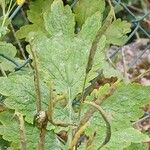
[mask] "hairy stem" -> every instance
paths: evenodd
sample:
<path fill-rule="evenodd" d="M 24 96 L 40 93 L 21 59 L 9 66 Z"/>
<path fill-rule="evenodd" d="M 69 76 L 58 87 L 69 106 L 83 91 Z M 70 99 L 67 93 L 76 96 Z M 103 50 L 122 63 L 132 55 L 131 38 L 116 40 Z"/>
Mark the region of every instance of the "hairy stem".
<path fill-rule="evenodd" d="M 100 149 L 110 141 L 111 135 L 111 126 L 108 118 L 107 115 L 103 109 L 98 105 L 93 102 L 84 101 L 84 103 L 85 103 L 96 108 L 100 113 L 104 120 L 106 124 L 106 135 L 105 139 L 101 145 L 99 146 L 98 150 Z"/>
<path fill-rule="evenodd" d="M 17 116 L 19 123 L 20 139 L 20 149 L 23 150 L 27 150 L 26 144 L 27 146 L 26 139 L 25 128 L 23 115 L 21 113 L 17 112 L 15 112 L 16 117 Z"/>
<path fill-rule="evenodd" d="M 110 11 L 103 24 L 102 27 L 100 27 L 92 43 L 92 45 L 90 49 L 90 52 L 88 57 L 88 61 L 86 67 L 85 76 L 83 88 L 82 93 L 82 101 L 84 101 L 83 98 L 83 94 L 85 86 L 86 80 L 90 71 L 92 68 L 94 61 L 94 59 L 96 52 L 98 44 L 101 38 L 111 24 L 114 17 L 114 10 L 111 4 L 110 0 L 108 1 L 110 6 Z"/>
<path fill-rule="evenodd" d="M 77 142 L 79 139 L 82 133 L 83 133 L 87 126 L 87 123 L 83 125 L 78 131 L 79 132 L 75 132 L 77 133 L 75 134 L 72 141 L 70 142 L 68 150 L 74 150 L 74 146 L 78 143 Z"/>
<path fill-rule="evenodd" d="M 39 75 L 38 71 L 37 62 L 36 54 L 34 48 L 33 50 L 30 44 L 30 49 L 32 54 L 33 60 L 34 74 L 34 81 L 36 93 L 36 102 L 37 112 L 40 112 L 41 110 L 41 95 L 40 86 Z"/>
<path fill-rule="evenodd" d="M 46 132 L 46 128 L 41 128 L 40 131 L 40 136 L 38 146 L 38 150 L 44 150 L 45 148 L 45 140 Z"/>
<path fill-rule="evenodd" d="M 24 49 L 23 49 L 19 40 L 17 37 L 13 26 L 11 22 L 10 25 L 10 26 L 14 37 L 18 45 L 20 51 L 24 59 L 26 60 L 27 58 L 25 54 Z"/>
<path fill-rule="evenodd" d="M 74 141 L 75 136 L 76 138 L 76 133 L 77 135 L 79 130 L 80 131 L 84 125 L 88 122 L 91 117 L 92 117 L 96 110 L 93 106 L 91 106 L 84 115 L 80 122 L 76 131 L 74 135 L 73 140 Z M 114 93 L 116 89 L 118 84 L 120 81 L 119 80 L 113 84 L 108 91 L 95 101 L 95 104 L 100 105 L 102 104 L 102 102 L 112 95 L 114 94 L 112 93 Z"/>
<path fill-rule="evenodd" d="M 71 125 L 71 121 L 70 123 L 65 123 L 61 121 L 56 121 L 53 119 L 54 105 L 54 99 L 55 99 L 53 95 L 53 89 L 51 84 L 50 83 L 49 97 L 50 97 L 49 101 L 47 114 L 48 118 L 48 121 L 52 124 L 56 126 L 65 127 L 72 126 L 76 126 L 72 124 Z"/>

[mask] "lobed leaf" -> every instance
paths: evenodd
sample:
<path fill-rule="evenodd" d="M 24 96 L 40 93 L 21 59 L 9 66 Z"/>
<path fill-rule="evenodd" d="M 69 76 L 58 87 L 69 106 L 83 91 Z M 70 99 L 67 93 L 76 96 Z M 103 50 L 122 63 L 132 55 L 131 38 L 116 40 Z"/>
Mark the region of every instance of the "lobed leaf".
<path fill-rule="evenodd" d="M 74 17 L 69 6 L 63 6 L 62 0 L 55 0 L 51 6 L 51 11 L 45 12 L 44 17 L 44 21 L 45 27 L 51 36 L 52 37 L 48 37 L 43 33 L 36 32 L 35 34 L 30 34 L 28 39 L 37 53 L 38 58 L 38 62 L 40 66 L 41 72 L 43 72 L 43 76 L 46 80 L 50 79 L 54 80 L 55 86 L 58 92 L 63 93 L 68 93 L 69 87 L 73 91 L 72 95 L 73 97 L 79 92 L 81 92 L 81 88 L 83 84 L 84 75 L 85 73 L 85 69 L 90 48 L 93 40 L 98 30 L 102 23 L 102 14 L 98 11 L 92 15 L 88 17 L 83 26 L 81 31 L 77 34 L 74 34 Z M 108 65 L 105 60 L 105 55 L 104 50 L 108 42 L 107 38 L 104 34 L 99 42 L 99 46 L 97 50 L 94 64 L 91 73 L 87 82 L 88 82 L 92 79 L 98 74 L 97 71 L 99 68 L 104 69 L 105 75 L 107 71 L 107 76 L 111 76 L 116 75 L 116 71 L 111 67 L 112 72 L 108 73 Z M 125 32 L 119 34 L 124 36 Z M 92 29 L 91 27 L 92 24 Z"/>
<path fill-rule="evenodd" d="M 38 0 L 30 5 L 32 9 L 28 11 L 29 20 L 34 24 L 25 26 L 17 33 L 20 38 L 24 38 L 28 35 L 28 40 L 31 46 L 36 52 L 40 78 L 40 83 L 42 94 L 42 105 L 44 110 L 46 110 L 49 97 L 49 88 L 48 84 L 50 80 L 54 83 L 54 87 L 57 93 L 67 95 L 67 99 L 72 100 L 82 89 L 87 61 L 92 42 L 98 30 L 102 25 L 102 21 L 105 2 L 101 0 L 90 1 L 80 0 L 75 9 L 75 14 L 76 20 L 82 28 L 78 34 L 74 34 L 75 28 L 75 22 L 74 15 L 69 6 L 63 6 L 62 0 L 48 1 L 50 2 L 48 6 L 45 5 L 48 0 L 41 4 L 40 0 Z M 109 98 L 104 104 L 105 109 L 109 111 L 112 116 L 112 122 L 113 132 L 112 141 L 115 140 L 115 136 L 122 136 L 130 131 L 130 135 L 125 136 L 130 138 L 125 142 L 128 146 L 132 140 L 131 135 L 137 135 L 136 143 L 144 141 L 148 138 L 135 130 L 130 128 L 131 126 L 130 120 L 134 119 L 139 116 L 139 114 L 135 115 L 139 106 L 140 106 L 148 101 L 147 97 L 149 88 L 147 88 L 135 85 L 120 85 L 120 86 L 114 95 Z M 31 124 L 36 110 L 35 105 L 35 95 L 33 79 L 33 74 L 29 71 L 25 72 L 19 71 L 21 72 L 11 74 L 7 77 L 1 77 L 0 80 L 1 85 L 0 88 L 0 94 L 4 95 L 7 98 L 3 101 L 7 107 L 18 111 L 25 115 L 25 120 Z M 113 68 L 106 62 L 105 53 L 105 48 L 110 44 L 122 45 L 127 39 L 126 33 L 130 32 L 130 25 L 126 22 L 122 21 L 118 19 L 112 23 L 100 40 L 98 46 L 96 53 L 93 67 L 89 75 L 86 86 L 88 85 L 90 81 L 98 74 L 97 72 L 98 68 L 103 69 L 104 73 L 107 77 L 118 76 Z M 68 117 L 69 115 L 66 108 L 62 110 L 58 106 L 54 114 L 55 118 L 59 118 L 68 121 Z M 99 116 L 93 118 L 92 132 L 101 126 L 99 119 Z M 7 130 L 13 130 L 9 127 L 1 126 L 0 133 L 5 139 L 8 135 Z M 104 134 L 104 128 L 102 124 L 101 130 L 97 130 L 101 138 L 94 140 L 99 144 Z M 119 143 L 110 142 L 109 148 L 118 146 L 124 142 L 124 138 L 120 138 Z M 30 136 L 34 135 L 36 137 L 28 138 L 37 140 L 37 130 L 31 135 L 31 129 L 27 126 L 27 131 Z M 15 135 L 16 142 L 13 140 L 11 134 L 9 141 L 14 141 L 15 145 L 18 145 L 17 135 Z M 49 138 L 56 139 L 52 131 L 52 137 Z M 32 58 L 30 50 L 28 47 L 28 52 Z M 51 10 L 47 7 L 51 5 Z M 30 141 L 31 145 L 35 144 Z M 81 14 L 81 18 L 77 15 Z M 124 124 L 121 124 L 123 120 Z"/>
<path fill-rule="evenodd" d="M 1 77 L 0 80 L 1 85 L 0 88 L 0 93 L 5 96 L 6 96 L 6 99 L 4 101 L 5 104 L 8 108 L 13 109 L 20 112 L 24 115 L 25 115 L 25 120 L 30 123 L 33 123 L 33 117 L 36 113 L 36 106 L 35 108 L 36 99 L 33 80 L 33 76 L 32 73 L 20 72 L 17 73 L 19 74 L 13 74 L 8 77 Z M 48 96 L 48 88 L 41 84 L 42 98 L 43 98 L 42 105 L 45 108 L 47 108 Z"/>
<path fill-rule="evenodd" d="M 63 34 L 69 36 L 73 36 L 74 34 L 74 29 L 75 23 L 73 14 L 70 8 L 70 6 L 68 6 L 68 5 L 64 7 L 62 0 L 56 0 L 52 3 L 51 7 L 51 11 L 49 11 L 45 12 L 44 17 L 44 22 L 45 28 L 51 36 L 52 35 Z"/>
<path fill-rule="evenodd" d="M 105 100 L 102 106 L 105 110 L 108 115 L 109 119 L 110 118 L 112 130 L 112 134 L 110 142 L 105 146 L 101 149 L 107 150 L 108 149 L 112 150 L 117 149 L 123 150 L 123 149 L 128 147 L 131 145 L 131 141 L 133 143 L 137 143 L 146 142 L 150 140 L 150 138 L 146 135 L 145 135 L 136 129 L 135 130 L 132 126 L 132 121 L 134 121 L 139 118 L 143 115 L 143 113 L 140 109 L 140 107 L 145 105 L 145 104 L 149 103 L 150 95 L 149 93 L 150 87 L 144 87 L 140 85 L 136 84 L 130 84 L 126 85 L 122 83 L 117 89 L 115 93 L 112 96 Z M 102 143 L 102 140 L 105 136 L 105 127 L 103 122 L 98 113 L 96 113 L 93 117 L 89 123 L 89 128 L 87 128 L 86 133 L 91 136 L 92 132 L 96 131 L 97 133 L 96 139 L 93 141 L 99 145 Z M 104 90 L 106 90 L 106 86 L 105 85 Z M 97 147 L 93 148 L 96 149 Z"/>
<path fill-rule="evenodd" d="M 125 43 L 127 40 L 127 36 L 126 34 L 132 31 L 130 30 L 131 24 L 126 21 L 121 21 L 121 19 L 118 19 L 112 22 L 112 23 L 108 28 L 105 34 L 107 39 L 107 43 L 111 43 L 115 45 L 120 45 L 118 46 L 125 44 Z"/>
<path fill-rule="evenodd" d="M 0 135 L 2 135 L 3 139 L 10 142 L 11 144 L 11 148 L 16 149 L 14 150 L 19 150 L 20 148 L 20 140 L 19 129 L 19 125 L 17 120 L 12 112 L 11 112 L 5 111 L 7 112 L 2 112 L 0 116 L 0 124 L 1 122 L 0 129 Z M 28 123 L 25 123 L 25 129 L 26 137 L 27 149 L 32 150 L 33 150 L 37 149 L 38 145 L 39 135 L 39 130 L 35 127 L 32 125 Z M 60 150 L 62 149 L 62 145 L 60 141 L 57 138 L 54 132 L 52 131 L 47 131 L 45 139 L 46 139 L 45 145 L 45 149 L 49 149 Z"/>
<path fill-rule="evenodd" d="M 43 22 L 44 22 L 43 18 L 43 14 L 45 11 L 45 10 L 49 9 L 49 6 L 50 8 L 52 2 L 54 1 L 52 0 L 43 0 L 42 4 L 41 1 L 42 0 L 37 0 L 33 2 L 31 1 L 29 6 L 29 10 L 27 12 L 27 16 L 29 20 L 32 24 L 29 24 L 22 27 L 16 32 L 17 37 L 20 39 L 26 38 L 29 33 L 32 32 L 40 31 L 45 32 L 45 29 L 42 27 L 44 26 Z"/>
<path fill-rule="evenodd" d="M 16 57 L 17 50 L 16 49 L 12 44 L 4 42 L 0 42 L 0 66 L 4 69 L 2 70 L 9 71 L 7 70 L 11 71 L 14 70 L 15 66 L 12 62 L 8 61 L 6 58 L 2 57 L 2 55 L 6 55 L 5 56 L 13 59 L 14 60 L 15 55 Z"/>
<path fill-rule="evenodd" d="M 100 13 L 104 13 L 103 12 L 105 8 L 105 1 L 103 0 L 93 0 L 95 1 L 90 0 L 86 1 L 88 0 L 81 0 L 79 1 L 78 1 L 74 9 L 74 13 L 75 13 L 76 20 L 80 28 L 81 28 L 81 27 L 85 22 L 88 18 L 89 17 L 90 17 L 95 13 L 98 11 L 100 11 Z M 101 18 L 96 18 L 99 19 Z"/>

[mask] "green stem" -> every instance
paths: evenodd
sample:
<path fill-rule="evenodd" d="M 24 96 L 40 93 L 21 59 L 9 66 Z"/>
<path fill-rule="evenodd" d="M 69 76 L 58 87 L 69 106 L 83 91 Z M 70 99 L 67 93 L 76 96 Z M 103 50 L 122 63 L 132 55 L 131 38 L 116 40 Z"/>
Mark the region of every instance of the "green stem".
<path fill-rule="evenodd" d="M 84 103 L 85 103 L 96 108 L 97 109 L 104 120 L 106 124 L 106 135 L 105 139 L 102 144 L 101 144 L 97 150 L 101 149 L 101 148 L 109 142 L 111 137 L 111 127 L 109 119 L 106 113 L 101 107 L 102 106 L 100 106 L 93 102 L 84 101 Z"/>
<path fill-rule="evenodd" d="M 8 9 L 6 13 L 7 14 L 9 14 L 12 4 L 12 1 L 14 0 L 11 0 L 9 4 Z"/>
<path fill-rule="evenodd" d="M 41 100 L 42 102 L 41 97 L 40 82 L 39 74 L 37 60 L 35 49 L 31 46 L 31 45 L 30 43 L 30 49 L 32 54 L 33 60 L 33 64 L 34 70 L 33 68 L 34 74 L 34 81 L 36 93 L 36 106 L 37 112 L 40 112 L 42 108 Z"/>
<path fill-rule="evenodd" d="M 86 74 L 84 80 L 82 92 L 82 95 L 81 99 L 82 97 L 81 102 L 85 101 L 84 100 L 84 94 L 86 82 L 88 75 L 89 74 Z"/>
<path fill-rule="evenodd" d="M 6 20 L 8 17 L 13 8 L 15 7 L 16 3 L 14 3 L 13 7 L 12 4 L 13 0 L 11 0 L 9 4 L 8 9 L 6 13 L 4 13 L 6 11 L 3 11 L 3 16 L 4 16 L 3 21 L 1 27 L 3 27 L 6 21 Z M 3 9 L 5 9 L 4 7 Z M 11 6 L 12 6 L 12 7 L 11 8 Z"/>
<path fill-rule="evenodd" d="M 68 103 L 69 117 L 69 121 L 71 124 L 72 120 L 72 102 L 71 93 L 71 89 L 72 88 L 68 87 L 68 91 L 69 99 Z M 68 135 L 68 143 L 67 141 L 68 144 L 68 148 L 72 140 L 72 128 L 70 125 Z"/>

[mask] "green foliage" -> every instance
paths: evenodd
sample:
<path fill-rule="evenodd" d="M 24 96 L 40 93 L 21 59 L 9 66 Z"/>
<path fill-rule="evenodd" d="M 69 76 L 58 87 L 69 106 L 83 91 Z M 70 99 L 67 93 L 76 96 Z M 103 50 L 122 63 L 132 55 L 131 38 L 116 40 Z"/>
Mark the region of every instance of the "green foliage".
<path fill-rule="evenodd" d="M 74 34 L 74 30 L 75 22 L 74 17 L 70 8 L 68 5 L 64 7 L 63 2 L 60 0 L 56 0 L 56 2 L 55 0 L 51 6 L 51 11 L 49 11 L 45 12 L 44 17 L 44 22 L 45 28 L 48 32 L 51 36 L 52 35 L 56 36 L 57 34 L 61 34 L 69 36 L 73 36 Z"/>
<path fill-rule="evenodd" d="M 12 44 L 4 42 L 0 42 L 0 54 L 2 55 L 6 55 L 4 56 L 9 57 L 13 59 L 14 59 L 15 55 L 16 57 L 17 50 L 16 49 Z M 4 69 L 2 70 L 9 71 L 7 70 L 11 71 L 14 70 L 15 65 L 11 62 L 4 58 L 0 56 L 0 66 Z"/>
<path fill-rule="evenodd" d="M 0 116 L 0 123 L 1 121 L 2 125 L 0 125 L 0 134 L 3 135 L 3 139 L 7 140 L 7 141 L 11 142 L 11 148 L 16 149 L 14 150 L 19 150 L 20 148 L 20 144 L 19 125 L 16 117 L 15 117 L 13 112 L 2 112 Z M 25 123 L 25 127 L 27 148 L 28 150 L 32 150 L 36 149 L 36 148 L 38 144 L 38 138 L 39 132 L 37 128 L 28 123 Z M 53 131 L 47 131 L 45 146 L 45 149 L 49 149 L 50 148 L 56 150 L 60 150 L 62 146 L 61 142 L 59 141 Z M 11 124 L 10 122 L 11 120 Z"/>
<path fill-rule="evenodd" d="M 2 36 L 7 34 L 8 30 L 6 26 L 2 27 L 0 27 L 0 37 L 2 37 Z"/>
<path fill-rule="evenodd" d="M 93 1 L 91 0 L 87 1 L 85 0 L 81 0 L 79 1 L 78 1 L 74 9 L 76 20 L 80 28 L 83 24 L 84 24 L 88 17 L 90 17 L 95 13 L 98 11 L 100 11 L 100 13 L 104 13 L 103 12 L 105 8 L 105 1 L 103 0 L 97 0 Z M 99 19 L 101 18 L 96 18 Z"/>
<path fill-rule="evenodd" d="M 30 34 L 28 40 L 36 50 L 37 54 L 38 60 L 39 65 L 44 75 L 44 78 L 53 79 L 55 84 L 55 88 L 61 93 L 68 93 L 68 89 L 71 88 L 73 97 L 79 92 L 81 91 L 82 86 L 88 57 L 93 38 L 95 37 L 96 33 L 101 25 L 102 19 L 102 15 L 99 11 L 97 12 L 87 19 L 83 25 L 81 32 L 78 35 L 74 34 L 74 27 L 75 23 L 74 20 L 74 16 L 71 12 L 69 6 L 64 7 L 61 0 L 57 0 L 52 4 L 51 10 L 43 15 L 47 16 L 45 18 L 44 26 L 51 36 L 50 39 L 46 34 L 39 32 L 34 33 L 36 34 Z M 106 71 L 106 65 L 103 67 L 103 62 L 108 63 L 104 61 L 105 57 L 105 54 L 103 50 L 106 46 L 107 38 L 107 36 L 103 35 L 99 43 L 99 47 L 97 50 L 94 66 L 89 77 L 88 82 L 97 75 L 96 70 L 100 68 L 104 69 L 104 74 Z M 129 24 L 125 22 L 120 25 L 120 29 L 123 24 L 123 28 L 126 24 L 129 32 Z M 118 32 L 117 30 L 117 34 L 124 36 L 127 32 Z M 108 71 L 107 76 L 112 75 L 112 72 L 110 75 Z M 123 42 L 121 38 L 120 43 Z M 92 27 L 90 26 L 93 21 Z M 108 42 L 107 44 L 109 44 L 112 42 Z M 114 31 L 112 30 L 112 31 L 114 35 Z M 98 19 L 94 19 L 97 17 Z"/>
<path fill-rule="evenodd" d="M 149 137 L 143 134 L 139 131 L 135 129 L 131 128 L 125 128 L 127 129 L 123 129 L 119 131 L 114 132 L 112 135 L 111 141 L 103 148 L 103 150 L 107 150 L 108 148 L 112 150 L 117 149 L 123 150 L 125 148 L 129 147 L 132 141 L 132 143 L 141 143 L 147 141 L 149 141 Z"/>
<path fill-rule="evenodd" d="M 123 150 L 147 150 L 147 147 L 143 144 L 139 144 L 131 143 L 131 145 L 127 148 Z"/>
<path fill-rule="evenodd" d="M 33 78 L 31 73 L 27 74 L 20 73 L 22 74 L 20 75 L 19 73 L 17 76 L 17 74 L 9 76 L 9 78 L 5 77 L 1 77 L 0 79 L 1 85 L 0 91 L 1 94 L 6 96 L 5 103 L 8 108 L 17 110 L 18 111 L 25 115 L 26 115 L 26 120 L 30 123 L 34 122 L 33 121 L 33 116 L 35 113 L 35 96 L 34 87 Z M 21 85 L 23 86 L 20 86 Z"/>
<path fill-rule="evenodd" d="M 64 6 L 62 0 L 46 0 L 41 3 L 41 0 L 31 2 L 29 6 L 29 10 L 27 14 L 29 20 L 32 24 L 23 26 L 17 33 L 17 37 L 22 38 L 26 38 L 30 45 L 27 46 L 27 50 L 31 59 L 32 59 L 31 49 L 35 51 L 39 71 L 41 96 L 42 98 L 42 110 L 48 110 L 50 83 L 54 84 L 53 88 L 57 94 L 61 94 L 65 95 L 68 102 L 67 107 L 63 108 L 56 104 L 56 108 L 54 110 L 54 119 L 63 120 L 65 123 L 70 121 L 78 123 L 74 119 L 76 115 L 71 112 L 71 117 L 69 113 L 73 108 L 68 107 L 77 94 L 82 91 L 85 74 L 86 65 L 87 65 L 90 48 L 98 30 L 103 25 L 105 5 L 105 1 L 103 0 L 88 1 L 82 0 L 78 2 L 74 9 L 74 14 L 68 5 Z M 4 96 L 4 103 L 8 109 L 13 111 L 11 112 L 7 111 L 0 114 L 0 135 L 7 141 L 9 141 L 14 149 L 19 149 L 20 140 L 19 139 L 19 125 L 14 116 L 14 110 L 20 113 L 24 115 L 25 125 L 27 140 L 27 149 L 36 149 L 38 143 L 39 133 L 36 127 L 33 126 L 33 117 L 36 112 L 36 95 L 34 83 L 33 71 L 29 68 L 16 72 L 12 72 L 6 77 L 0 77 L 0 94 Z M 150 97 L 149 91 L 150 87 L 142 87 L 141 85 L 133 84 L 125 85 L 121 83 L 115 93 L 104 102 L 102 106 L 108 113 L 111 119 L 112 133 L 112 137 L 110 143 L 103 148 L 112 150 L 119 149 L 123 149 L 128 147 L 132 147 L 131 143 L 140 143 L 149 140 L 147 136 L 132 128 L 131 121 L 139 117 L 142 113 L 139 109 L 139 107 L 147 103 Z M 106 60 L 105 54 L 105 50 L 110 44 L 121 45 L 125 43 L 127 39 L 126 34 L 130 32 L 130 24 L 125 21 L 118 19 L 112 22 L 100 39 L 94 60 L 93 67 L 88 76 L 86 87 L 88 86 L 90 81 L 98 75 L 98 69 L 103 69 L 105 77 L 109 77 L 116 76 L 120 79 L 120 74 L 113 68 L 109 64 Z M 94 150 L 100 145 L 105 134 L 105 128 L 98 113 L 96 113 L 90 121 L 86 133 L 91 136 L 94 131 L 98 132 L 94 141 Z M 50 124 L 47 129 L 46 140 L 46 149 L 50 148 L 56 150 L 63 148 L 61 143 L 56 137 L 54 131 L 58 131 L 63 128 L 55 127 L 55 128 Z M 13 59 L 16 55 L 16 49 L 10 44 L 1 41 L 0 46 L 0 53 L 10 57 Z M 11 63 L 0 57 L 0 64 L 4 70 L 12 71 L 15 67 Z M 100 89 L 100 94 L 105 93 L 110 87 L 106 85 Z M 80 32 L 75 33 L 75 25 L 76 21 L 81 28 Z M 88 99 L 93 99 L 92 94 Z M 87 108 L 83 108 L 84 113 Z"/>
<path fill-rule="evenodd" d="M 142 116 L 143 113 L 140 108 L 141 107 L 148 103 L 149 103 L 150 95 L 149 93 L 150 87 L 142 87 L 141 85 L 135 84 L 128 85 L 120 84 L 115 93 L 105 101 L 102 105 L 109 117 L 111 121 L 112 132 L 112 136 L 110 142 L 102 149 L 107 150 L 107 149 L 114 150 L 118 150 L 118 149 L 122 150 L 125 148 L 130 146 L 131 142 L 134 143 L 140 143 L 145 141 L 149 141 L 149 137 L 143 134 L 137 130 L 132 128 L 132 121 L 134 121 L 140 117 L 138 116 Z M 87 135 L 91 135 L 93 131 L 94 128 L 97 133 L 97 138 L 93 141 L 99 145 L 101 144 L 105 134 L 104 125 L 100 118 L 101 118 L 97 112 L 94 117 L 90 120 L 89 128 L 87 128 Z M 103 88 L 107 91 L 108 86 L 106 86 Z M 101 90 L 103 91 L 103 89 L 101 89 L 100 88 L 99 93 L 101 93 Z M 91 99 L 90 96 L 89 99 Z"/>
<path fill-rule="evenodd" d="M 43 24 L 44 20 L 43 18 L 43 14 L 47 8 L 48 10 L 49 8 L 50 7 L 52 2 L 54 1 L 52 0 L 44 0 L 41 4 L 41 1 L 40 0 L 36 0 L 36 1 L 30 3 L 29 8 L 30 8 L 27 13 L 27 14 L 29 21 L 33 24 L 26 25 L 20 28 L 20 30 L 18 30 L 16 34 L 17 34 L 17 36 L 19 39 L 26 38 L 26 37 L 30 31 L 31 32 L 42 31 L 44 32 L 45 30 L 43 28 Z"/>
<path fill-rule="evenodd" d="M 108 41 L 106 42 L 111 43 L 113 43 L 115 45 L 121 45 L 125 44 L 126 40 L 127 40 L 127 36 L 126 34 L 130 32 L 130 24 L 125 21 L 121 21 L 121 19 L 118 19 L 114 21 L 111 25 L 106 32 L 106 36 Z"/>

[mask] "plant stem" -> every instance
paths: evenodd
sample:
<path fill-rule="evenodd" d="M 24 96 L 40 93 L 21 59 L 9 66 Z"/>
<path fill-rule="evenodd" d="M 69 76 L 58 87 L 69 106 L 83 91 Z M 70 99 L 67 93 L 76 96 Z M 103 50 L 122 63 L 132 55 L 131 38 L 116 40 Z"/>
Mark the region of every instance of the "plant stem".
<path fill-rule="evenodd" d="M 31 45 L 30 44 L 30 49 L 32 54 L 33 60 L 34 74 L 34 81 L 36 93 L 36 102 L 37 112 L 40 112 L 41 110 L 41 96 L 40 85 L 39 74 L 38 70 L 37 61 L 36 54 L 34 48 L 33 50 Z"/>
<path fill-rule="evenodd" d="M 114 10 L 111 4 L 110 0 L 108 0 L 110 7 L 110 11 L 105 20 L 103 25 L 101 26 L 103 27 L 100 27 L 96 34 L 96 35 L 92 43 L 92 45 L 90 49 L 90 52 L 88 57 L 88 61 L 86 67 L 85 76 L 83 88 L 82 93 L 82 103 L 83 101 L 83 94 L 85 86 L 86 80 L 90 71 L 91 71 L 92 67 L 94 63 L 94 59 L 96 52 L 98 44 L 101 38 L 111 24 L 114 17 Z"/>
<path fill-rule="evenodd" d="M 84 80 L 83 85 L 82 94 L 81 99 L 82 97 L 81 102 L 83 102 L 84 98 L 84 93 L 86 82 L 88 75 L 89 74 L 86 74 Z"/>
<path fill-rule="evenodd" d="M 8 9 L 6 13 L 7 14 L 9 14 L 12 4 L 12 1 L 14 0 L 11 0 L 9 3 Z"/>
<path fill-rule="evenodd" d="M 74 141 L 74 137 L 75 139 L 77 134 L 78 136 L 78 132 L 82 131 L 81 130 L 93 115 L 95 113 L 96 109 L 92 106 L 91 106 L 84 115 L 79 124 L 77 130 L 76 130 L 72 141 Z M 120 80 L 119 80 L 113 84 L 108 91 L 95 101 L 94 100 L 95 104 L 99 105 L 103 103 L 102 102 L 112 95 L 113 95 L 113 94 L 115 91 L 118 84 L 119 82 L 120 84 Z M 74 144 L 71 143 L 70 149 L 72 148 Z"/>
<path fill-rule="evenodd" d="M 55 121 L 53 118 L 54 107 L 55 107 L 54 101 L 55 99 L 53 94 L 53 90 L 52 83 L 50 83 L 49 96 L 48 110 L 47 113 L 48 121 L 55 126 L 65 127 L 72 126 L 76 126 L 70 123 L 72 122 L 68 123 L 64 123 L 63 121 Z"/>
<path fill-rule="evenodd" d="M 100 113 L 104 120 L 106 124 L 106 136 L 103 142 L 99 147 L 97 150 L 101 149 L 101 148 L 109 142 L 111 137 L 111 127 L 109 119 L 106 113 L 101 107 L 102 106 L 100 106 L 93 102 L 84 101 L 84 103 L 85 103 L 96 108 Z"/>
<path fill-rule="evenodd" d="M 12 4 L 12 1 L 14 0 L 11 0 L 9 4 L 8 9 L 6 13 L 4 13 L 6 11 L 3 11 L 3 17 L 4 17 L 3 20 L 1 27 L 3 27 L 7 18 L 8 18 Z M 5 9 L 4 7 L 3 9 Z M 14 6 L 13 5 L 13 7 L 14 7 Z"/>
<path fill-rule="evenodd" d="M 136 81 L 137 80 L 141 78 L 147 74 L 150 73 L 150 68 L 143 73 L 136 77 L 131 80 L 131 83 Z"/>
<path fill-rule="evenodd" d="M 13 26 L 11 22 L 10 25 L 10 26 L 14 37 L 18 45 L 20 51 L 24 59 L 26 60 L 27 58 L 25 55 L 24 49 L 23 49 L 19 40 L 17 37 Z"/>
<path fill-rule="evenodd" d="M 45 148 L 45 140 L 46 132 L 46 128 L 41 128 L 40 131 L 40 136 L 39 141 L 38 150 L 44 150 Z"/>
<path fill-rule="evenodd" d="M 15 112 L 15 114 L 18 118 L 19 124 L 20 138 L 20 149 L 22 150 L 26 150 L 27 149 L 26 145 L 27 147 L 26 139 L 25 128 L 24 119 L 22 114 L 18 112 Z"/>
<path fill-rule="evenodd" d="M 69 94 L 68 98 L 68 102 L 69 116 L 69 121 L 71 124 L 72 120 L 72 102 L 71 93 L 71 89 L 72 88 L 68 87 L 68 96 Z M 68 135 L 68 140 L 67 144 L 68 142 L 68 148 L 70 144 L 71 144 L 72 140 L 72 128 L 70 125 Z"/>

